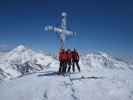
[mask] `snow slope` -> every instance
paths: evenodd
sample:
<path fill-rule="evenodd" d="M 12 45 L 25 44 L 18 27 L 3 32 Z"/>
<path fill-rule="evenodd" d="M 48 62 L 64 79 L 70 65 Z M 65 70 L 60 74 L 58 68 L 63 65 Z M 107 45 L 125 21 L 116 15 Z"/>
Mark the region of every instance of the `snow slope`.
<path fill-rule="evenodd" d="M 28 72 L 35 72 L 41 70 L 45 68 L 53 61 L 54 61 L 53 57 L 50 56 L 39 52 L 39 53 L 34 51 L 31 49 L 27 48 L 22 45 L 19 46 L 11 51 L 4 54 L 0 57 L 0 79 L 3 78 L 12 78 L 17 77 L 21 75 L 25 74 Z M 26 71 L 27 69 L 27 72 Z"/>
<path fill-rule="evenodd" d="M 0 84 L 0 96 L 1 100 L 133 100 L 133 75 L 133 71 L 126 69 L 127 70 L 119 69 L 108 69 L 102 71 L 104 72 L 97 72 L 97 70 L 88 70 L 87 68 L 83 68 L 83 66 L 81 66 L 82 70 L 81 74 L 77 72 L 69 74 L 65 76 L 55 74 L 58 69 L 57 64 L 59 62 L 54 62 L 53 66 L 51 66 L 46 70 L 32 74 L 23 76 L 23 77 L 11 80 L 2 81 Z"/>
<path fill-rule="evenodd" d="M 51 60 L 48 60 L 48 63 L 43 59 L 40 60 L 40 54 L 36 53 L 31 56 L 35 59 L 39 59 L 38 63 L 41 64 L 49 64 L 47 68 L 45 65 L 45 68 L 40 71 L 36 71 L 33 73 L 24 75 L 20 77 L 13 78 L 9 80 L 0 81 L 0 99 L 3 100 L 133 100 L 133 74 L 132 65 L 130 65 L 125 62 L 115 58 L 105 53 L 99 52 L 101 53 L 89 53 L 85 55 L 81 56 L 80 65 L 81 69 L 81 73 L 77 72 L 69 74 L 64 75 L 66 76 L 59 75 L 58 76 L 56 72 L 58 71 L 59 62 L 55 59 L 53 57 L 49 56 Z M 22 63 L 22 61 L 17 61 L 17 65 L 18 64 Z M 41 57 L 42 58 L 48 57 L 46 55 Z M 14 59 L 8 61 L 12 61 L 9 64 L 13 61 L 14 64 Z M 11 58 L 13 58 L 11 56 L 7 56 Z M 18 55 L 18 57 L 16 59 L 20 57 Z M 30 59 L 31 63 L 32 59 Z M 22 56 L 23 52 L 21 55 Z"/>

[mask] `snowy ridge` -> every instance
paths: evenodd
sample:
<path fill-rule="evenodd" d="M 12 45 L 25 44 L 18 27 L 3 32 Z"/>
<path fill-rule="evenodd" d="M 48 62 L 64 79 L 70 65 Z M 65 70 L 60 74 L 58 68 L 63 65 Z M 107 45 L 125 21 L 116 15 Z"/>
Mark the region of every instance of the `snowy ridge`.
<path fill-rule="evenodd" d="M 24 47 L 26 46 L 21 45 L 17 47 L 9 52 L 1 54 L 0 57 L 0 79 L 8 78 L 12 78 L 17 77 L 21 75 L 23 75 L 30 72 L 34 72 L 42 70 L 46 68 L 48 67 L 46 66 L 51 66 L 56 62 L 58 67 L 58 63 L 59 63 L 56 58 L 51 56 L 47 54 L 45 54 L 41 52 L 36 52 L 29 48 Z M 132 65 L 130 65 L 122 61 L 118 60 L 107 54 L 102 52 L 99 52 L 95 53 L 90 53 L 83 55 L 81 55 L 80 65 L 85 66 L 85 68 L 92 69 L 99 69 L 97 70 L 103 69 L 107 69 L 105 68 L 112 69 L 125 69 L 129 68 L 131 69 L 133 68 Z"/>
<path fill-rule="evenodd" d="M 35 52 L 32 50 L 23 46 L 24 45 L 21 45 L 11 51 L 1 56 L 0 63 L 1 75 L 0 73 L 1 78 L 3 76 L 7 78 L 11 78 L 19 76 L 26 73 L 26 69 L 27 71 L 28 72 L 38 71 L 43 69 L 47 66 L 53 61 L 54 61 L 54 60 L 51 56 L 43 54 L 44 53 L 39 53 Z"/>
<path fill-rule="evenodd" d="M 99 53 L 90 53 L 85 55 L 81 57 L 81 62 L 84 66 L 88 66 L 92 68 L 92 67 L 95 68 L 103 68 L 101 69 L 106 68 L 111 68 L 114 69 L 112 68 L 117 69 L 125 69 L 129 67 L 127 66 L 132 66 L 127 63 L 121 60 L 117 60 L 117 59 L 107 54 L 102 52 L 97 52 Z"/>

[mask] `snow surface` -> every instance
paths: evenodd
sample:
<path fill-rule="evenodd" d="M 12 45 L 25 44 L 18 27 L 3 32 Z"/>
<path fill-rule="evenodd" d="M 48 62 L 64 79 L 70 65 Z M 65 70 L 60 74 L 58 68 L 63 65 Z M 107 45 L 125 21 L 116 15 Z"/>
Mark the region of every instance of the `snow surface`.
<path fill-rule="evenodd" d="M 26 73 L 25 70 L 27 67 L 29 72 L 33 72 L 41 70 L 45 68 L 53 61 L 54 61 L 54 58 L 50 56 L 40 52 L 39 53 L 32 50 L 23 46 L 24 45 L 21 45 L 11 51 L 6 53 L 1 56 L 0 57 L 0 79 L 7 78 L 12 78 L 17 77 L 21 75 Z"/>
<path fill-rule="evenodd" d="M 0 100 L 133 100 L 133 66 L 126 63 L 120 60 L 118 60 L 105 53 L 90 53 L 82 56 L 80 62 L 81 72 L 70 73 L 65 75 L 66 76 L 59 75 L 58 76 L 56 72 L 58 71 L 59 62 L 51 56 L 42 54 L 43 53 L 30 53 L 34 51 L 28 49 L 29 53 L 25 54 L 27 52 L 27 48 L 25 51 L 22 45 L 19 48 L 21 47 L 20 51 L 25 53 L 14 56 L 14 53 L 9 52 L 6 56 L 10 54 L 10 56 L 8 56 L 10 60 L 6 59 L 8 62 L 5 69 L 3 68 L 4 64 L 1 68 L 0 73 L 4 74 L 8 74 L 4 72 L 8 69 L 8 66 L 10 70 L 11 68 L 13 72 L 8 71 L 13 74 L 12 75 L 16 72 L 18 72 L 19 74 L 20 72 L 16 70 L 10 65 L 14 63 L 20 64 L 24 64 L 22 62 L 21 60 L 27 59 L 31 60 L 29 61 L 35 61 L 30 58 L 31 56 L 33 58 L 39 61 L 31 62 L 33 63 L 38 62 L 38 64 L 44 65 L 46 64 L 45 68 L 40 71 L 36 71 L 31 73 L 26 73 L 26 74 L 22 76 L 17 74 L 17 77 L 4 78 L 7 80 L 1 80 L 0 83 Z M 16 55 L 19 50 L 17 48 L 16 52 L 14 49 Z M 15 60 L 16 58 L 21 59 L 19 61 Z M 5 59 L 0 61 L 4 63 Z M 34 66 L 34 64 L 31 64 L 35 67 L 34 68 L 39 66 Z M 29 58 L 29 54 L 31 54 L 31 55 Z M 5 75 L 6 77 L 10 75 Z M 12 59 L 13 56 L 14 59 Z"/>

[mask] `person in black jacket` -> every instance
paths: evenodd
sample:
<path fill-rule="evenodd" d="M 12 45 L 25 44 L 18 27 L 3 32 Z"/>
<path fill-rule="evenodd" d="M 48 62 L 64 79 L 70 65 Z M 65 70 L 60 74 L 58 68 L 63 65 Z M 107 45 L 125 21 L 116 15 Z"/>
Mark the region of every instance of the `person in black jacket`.
<path fill-rule="evenodd" d="M 73 68 L 73 72 L 75 72 L 75 64 L 77 67 L 79 72 L 80 72 L 79 59 L 79 54 L 75 48 L 74 49 L 72 53 L 72 62 Z"/>

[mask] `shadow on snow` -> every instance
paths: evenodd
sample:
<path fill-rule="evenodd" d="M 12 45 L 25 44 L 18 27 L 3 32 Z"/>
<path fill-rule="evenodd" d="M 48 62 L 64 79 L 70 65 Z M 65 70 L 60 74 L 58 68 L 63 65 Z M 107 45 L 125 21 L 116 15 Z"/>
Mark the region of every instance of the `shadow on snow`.
<path fill-rule="evenodd" d="M 85 79 L 95 79 L 93 80 L 100 79 L 104 79 L 104 77 L 98 77 L 94 76 L 86 77 L 82 76 L 78 78 L 70 78 L 71 80 L 72 81 Z"/>
<path fill-rule="evenodd" d="M 47 76 L 51 76 L 58 75 L 58 72 L 49 71 L 49 72 L 43 74 L 39 74 L 38 77 Z"/>
<path fill-rule="evenodd" d="M 77 78 L 72 78 L 70 77 L 71 82 L 72 81 L 86 79 L 95 79 L 93 80 L 100 79 L 104 79 L 104 77 L 91 76 L 89 77 L 82 76 Z M 58 75 L 58 72 L 50 71 L 47 72 L 43 74 L 39 74 L 38 77 L 49 76 L 53 76 Z"/>

